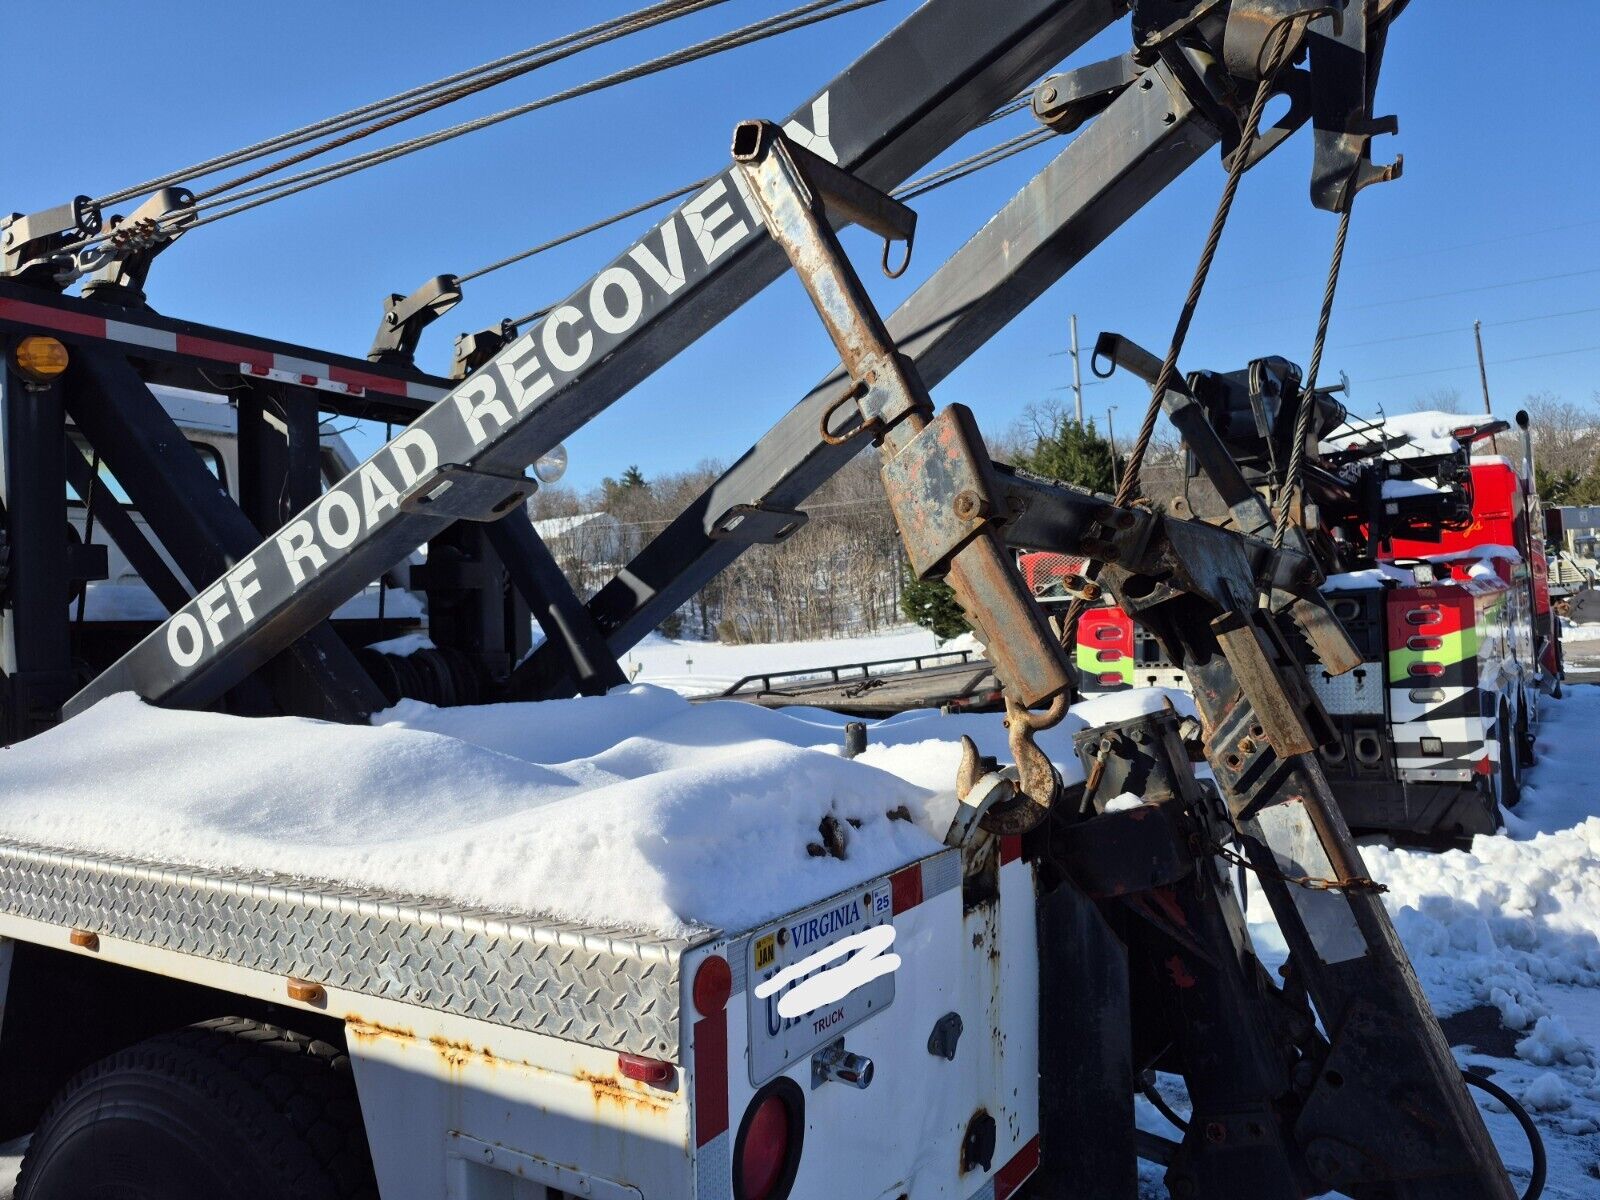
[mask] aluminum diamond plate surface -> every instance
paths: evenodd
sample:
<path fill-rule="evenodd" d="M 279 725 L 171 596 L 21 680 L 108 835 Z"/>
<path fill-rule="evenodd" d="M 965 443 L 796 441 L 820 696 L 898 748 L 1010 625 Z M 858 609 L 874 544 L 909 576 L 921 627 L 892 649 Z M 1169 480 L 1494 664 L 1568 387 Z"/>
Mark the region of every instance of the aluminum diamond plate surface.
<path fill-rule="evenodd" d="M 690 940 L 651 940 L 629 931 L 534 919 L 261 874 L 211 872 L 45 849 L 0 839 L 0 912 L 222 962 L 623 1052 L 675 1058 L 679 1045 L 679 961 Z"/>
<path fill-rule="evenodd" d="M 1384 684 L 1382 663 L 1364 662 L 1341 676 L 1330 676 L 1318 666 L 1308 670 L 1307 675 L 1312 688 L 1329 713 L 1335 715 L 1382 715 L 1384 711 Z"/>

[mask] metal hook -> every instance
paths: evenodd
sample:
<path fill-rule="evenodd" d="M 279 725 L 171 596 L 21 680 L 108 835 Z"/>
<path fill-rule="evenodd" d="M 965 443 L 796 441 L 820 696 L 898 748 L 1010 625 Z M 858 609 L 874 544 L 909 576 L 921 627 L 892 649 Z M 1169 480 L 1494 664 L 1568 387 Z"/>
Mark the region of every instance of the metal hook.
<path fill-rule="evenodd" d="M 889 266 L 889 257 L 891 240 L 886 238 L 884 244 L 882 258 L 882 267 L 884 275 L 891 279 L 898 279 L 905 273 L 911 262 L 914 237 L 914 232 L 905 239 L 905 254 L 902 262 L 898 269 L 891 270 Z"/>
<path fill-rule="evenodd" d="M 830 429 L 834 414 L 843 406 L 859 399 L 866 391 L 861 383 L 853 383 L 846 391 L 827 408 L 821 418 L 819 428 L 819 436 L 827 445 L 837 446 L 842 445 L 869 431 L 876 437 L 882 433 L 882 422 L 876 418 L 864 420 L 855 428 L 843 434 L 833 434 Z"/>

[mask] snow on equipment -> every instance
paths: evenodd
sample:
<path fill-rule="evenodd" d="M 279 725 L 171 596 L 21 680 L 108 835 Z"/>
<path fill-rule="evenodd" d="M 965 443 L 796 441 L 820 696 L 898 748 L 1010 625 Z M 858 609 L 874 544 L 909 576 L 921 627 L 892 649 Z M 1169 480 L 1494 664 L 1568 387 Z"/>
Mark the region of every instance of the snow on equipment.
<path fill-rule="evenodd" d="M 282 737 L 365 781 L 332 798 L 305 795 L 299 837 L 346 846 L 342 883 L 233 842 L 168 858 L 95 844 L 67 824 L 55 841 L 0 841 L 1 1133 L 33 1132 L 18 1190 L 23 1200 L 96 1193 L 497 1198 L 538 1195 L 672 1198 L 1136 1196 L 1138 1156 L 1161 1162 L 1173 1196 L 1512 1197 L 1509 1181 L 1346 827 L 1315 752 L 1335 734 L 1283 630 L 1291 624 L 1332 677 L 1364 662 L 1330 608 L 1307 532 L 1276 520 L 1175 366 L 1211 256 L 1242 174 L 1309 120 L 1315 129 L 1314 203 L 1345 218 L 1357 190 L 1399 172 L 1370 162 L 1371 97 L 1389 23 L 1404 4 L 1139 0 L 1130 55 L 1043 79 L 1030 100 L 1046 130 L 1082 132 L 892 316 L 879 316 L 833 229 L 854 222 L 911 253 L 915 214 L 887 193 L 1123 14 L 1113 0 L 931 0 L 784 122 L 739 123 L 730 164 L 565 302 L 458 347 L 462 379 L 433 379 L 409 367 L 417 326 L 453 303 L 462 278 L 449 275 L 391 303 L 369 363 L 158 317 L 136 306 L 138 286 L 63 297 L 84 243 L 140 255 L 123 282 L 136 285 L 178 227 L 146 215 L 122 238 L 101 236 L 95 205 L 22 219 L 0 283 L 8 584 L 4 650 L 10 737 L 23 764 L 67 743 L 102 783 L 114 747 L 193 721 L 199 751 L 186 773 L 225 759 L 230 725 L 271 713 L 334 717 L 346 726 L 289 721 Z M 909 828 L 905 788 L 879 777 L 857 735 L 846 758 L 767 740 L 686 777 L 661 740 L 612 746 L 597 707 L 622 699 L 616 657 L 748 546 L 789 536 L 812 489 L 870 442 L 913 569 L 949 580 L 988 653 L 1007 708 L 1004 736 L 975 716 L 940 787 L 955 789 L 936 834 Z M 1213 233 L 1166 359 L 1103 338 L 1104 355 L 1151 383 L 1152 403 L 1117 497 L 1089 495 L 993 463 L 969 409 L 935 410 L 928 391 L 1135 210 L 1214 146 L 1229 172 Z M 569 588 L 526 517 L 527 467 L 785 270 L 806 286 L 842 364 L 588 604 Z M 196 590 L 118 661 L 81 680 L 64 600 L 99 565 L 63 536 L 65 416 L 115 474 Z M 534 804 L 479 831 L 503 866 L 516 837 L 574 848 L 540 864 L 586 895 L 614 895 L 642 854 L 675 922 L 475 891 L 470 868 L 384 875 L 385 860 L 438 816 L 429 800 L 475 787 L 495 802 L 639 774 L 658 764 L 638 804 Z M 574 701 L 465 713 L 454 742 L 360 725 L 387 700 L 328 616 L 426 541 L 430 636 L 466 663 L 457 698 Z M 1091 560 L 1101 589 L 1158 641 L 1194 689 L 1193 716 L 1158 699 L 1086 728 L 1067 725 L 1072 665 L 1013 560 L 1019 546 Z M 223 495 L 146 385 L 220 374 L 238 386 L 244 461 L 291 486 Z M 1164 408 L 1234 517 L 1226 529 L 1135 504 L 1139 458 Z M 322 409 L 380 415 L 405 427 L 373 457 L 323 491 L 306 467 Z M 1253 951 L 1227 861 L 1255 872 L 1291 950 L 1280 982 Z M 1174 1141 L 1136 1130 L 1133 1104 L 1148 1070 L 1181 1074 L 1193 1105 Z M 260 833 L 283 770 L 257 798 L 199 808 Z M 570 760 L 517 762 L 514 728 L 548 728 Z M 525 660 L 511 630 L 531 609 L 550 638 Z M 781 855 L 782 896 L 757 887 L 762 855 Z M 691 912 L 711 882 L 738 903 Z M 166 710 L 147 732 L 129 692 Z M 1269 98 L 1291 100 L 1275 127 L 1258 128 Z M 640 824 L 646 806 L 683 830 Z M 707 744 L 691 726 L 671 746 Z"/>

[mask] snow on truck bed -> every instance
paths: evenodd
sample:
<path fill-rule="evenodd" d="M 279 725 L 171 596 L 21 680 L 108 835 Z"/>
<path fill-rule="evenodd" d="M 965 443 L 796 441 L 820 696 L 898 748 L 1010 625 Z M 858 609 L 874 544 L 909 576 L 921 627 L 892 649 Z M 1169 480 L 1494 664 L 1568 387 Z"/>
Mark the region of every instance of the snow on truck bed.
<path fill-rule="evenodd" d="M 447 709 L 407 701 L 358 728 L 298 718 L 247 718 L 157 709 L 128 694 L 109 698 L 59 728 L 0 752 L 0 837 L 61 848 L 214 869 L 249 869 L 438 898 L 495 909 L 677 936 L 699 927 L 741 930 L 938 851 L 953 811 L 960 735 L 971 734 L 985 754 L 1006 754 L 1000 716 L 909 713 L 871 725 L 868 751 L 853 761 L 841 757 L 845 717 L 813 708 L 771 711 L 733 701 L 696 705 L 658 686 L 634 686 L 599 698 Z M 844 861 L 808 854 L 828 813 L 855 822 Z M 1069 737 L 1087 723 L 1080 713 L 1040 739 L 1066 775 L 1076 770 Z M 1160 700 L 1143 694 L 1082 705 L 1103 722 Z M 904 805 L 914 821 L 888 819 Z"/>

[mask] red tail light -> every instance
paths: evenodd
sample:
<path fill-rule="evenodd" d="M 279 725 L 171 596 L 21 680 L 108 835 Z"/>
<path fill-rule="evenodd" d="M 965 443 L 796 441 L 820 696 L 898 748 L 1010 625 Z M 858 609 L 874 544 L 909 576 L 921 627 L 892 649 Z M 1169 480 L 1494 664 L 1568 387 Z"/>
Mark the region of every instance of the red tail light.
<path fill-rule="evenodd" d="M 1122 651 L 1113 649 L 1105 649 L 1097 652 L 1096 659 L 1101 662 L 1112 662 L 1119 661 L 1123 656 Z"/>
<path fill-rule="evenodd" d="M 1410 637 L 1407 642 L 1407 647 L 1412 650 L 1418 651 L 1438 649 L 1442 647 L 1442 637 L 1419 636 Z"/>
<path fill-rule="evenodd" d="M 1426 607 L 1408 610 L 1405 615 L 1405 619 L 1408 624 L 1415 626 L 1423 626 L 1441 623 L 1443 619 L 1442 613 L 1437 606 L 1426 606 Z"/>
<path fill-rule="evenodd" d="M 1113 672 L 1108 673 L 1103 673 L 1098 676 L 1099 683 L 1102 685 L 1115 685 L 1123 682 L 1123 678 L 1121 674 Z"/>
<path fill-rule="evenodd" d="M 804 1126 L 804 1096 L 799 1087 L 786 1077 L 779 1077 L 761 1089 L 752 1100 L 741 1122 L 734 1148 L 733 1179 L 735 1200 L 785 1200 L 793 1186 L 803 1144 Z"/>
<path fill-rule="evenodd" d="M 1445 668 L 1443 664 L 1430 662 L 1418 662 L 1410 665 L 1409 674 L 1413 676 L 1426 677 L 1438 677 L 1444 674 Z"/>
<path fill-rule="evenodd" d="M 671 1081 L 674 1071 L 672 1064 L 663 1060 L 654 1059 L 622 1052 L 619 1056 L 619 1073 L 624 1077 L 638 1081 L 661 1086 Z"/>

